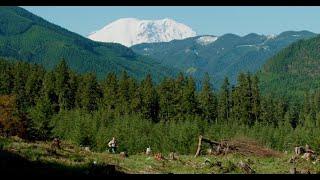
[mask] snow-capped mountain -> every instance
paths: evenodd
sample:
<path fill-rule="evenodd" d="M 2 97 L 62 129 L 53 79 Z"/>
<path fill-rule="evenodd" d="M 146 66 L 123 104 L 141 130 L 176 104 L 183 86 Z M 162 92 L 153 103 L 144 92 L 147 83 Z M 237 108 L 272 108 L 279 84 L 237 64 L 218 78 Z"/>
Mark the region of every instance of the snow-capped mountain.
<path fill-rule="evenodd" d="M 134 18 L 123 18 L 115 21 L 107 25 L 101 29 L 92 33 L 88 38 L 95 41 L 106 42 L 112 42 L 119 43 L 128 47 L 137 44 L 143 43 L 166 42 L 176 39 L 183 39 L 196 36 L 196 32 L 186 25 L 167 18 L 159 20 L 141 20 Z"/>
<path fill-rule="evenodd" d="M 210 44 L 214 42 L 219 38 L 215 36 L 202 36 L 200 37 L 196 40 L 199 44 L 206 46 L 204 45 L 206 45 Z"/>

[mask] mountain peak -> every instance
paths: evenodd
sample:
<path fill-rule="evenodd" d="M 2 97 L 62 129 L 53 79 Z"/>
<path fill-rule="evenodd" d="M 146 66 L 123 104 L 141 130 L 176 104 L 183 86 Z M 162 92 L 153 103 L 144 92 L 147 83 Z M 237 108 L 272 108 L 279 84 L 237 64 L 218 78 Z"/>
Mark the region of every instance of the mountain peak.
<path fill-rule="evenodd" d="M 167 18 L 156 20 L 142 20 L 135 18 L 122 18 L 112 22 L 101 29 L 90 34 L 88 37 L 89 38 L 96 41 L 106 42 L 110 42 L 119 43 L 129 47 L 136 44 L 145 43 L 162 42 L 166 42 L 177 39 L 183 39 L 196 36 L 196 32 L 194 32 L 191 28 L 184 24 L 177 22 L 173 19 Z"/>

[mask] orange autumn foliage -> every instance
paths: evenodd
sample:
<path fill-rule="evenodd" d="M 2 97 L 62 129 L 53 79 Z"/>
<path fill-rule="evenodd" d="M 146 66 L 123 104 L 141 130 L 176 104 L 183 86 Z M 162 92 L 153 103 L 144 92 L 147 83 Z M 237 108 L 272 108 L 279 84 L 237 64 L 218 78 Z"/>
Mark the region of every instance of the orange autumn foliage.
<path fill-rule="evenodd" d="M 24 137 L 26 133 L 26 125 L 23 118 L 19 117 L 17 113 L 16 103 L 16 99 L 14 95 L 1 95 L 0 98 L 0 134 L 6 136 L 14 136 L 16 135 L 20 137 Z"/>

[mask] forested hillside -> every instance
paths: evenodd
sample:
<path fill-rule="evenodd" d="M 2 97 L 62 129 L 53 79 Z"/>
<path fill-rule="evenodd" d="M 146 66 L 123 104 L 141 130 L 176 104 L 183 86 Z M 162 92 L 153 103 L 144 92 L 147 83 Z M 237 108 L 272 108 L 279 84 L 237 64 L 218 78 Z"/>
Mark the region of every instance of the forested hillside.
<path fill-rule="evenodd" d="M 211 77 L 214 83 L 213 85 L 217 88 L 222 84 L 225 76 L 229 78 L 231 84 L 235 84 L 237 77 L 240 72 L 249 72 L 254 73 L 261 69 L 265 62 L 279 51 L 292 43 L 302 39 L 306 39 L 317 36 L 316 34 L 308 31 L 287 31 L 275 36 L 268 36 L 251 33 L 242 37 L 234 34 L 226 34 L 218 37 L 209 35 L 198 36 L 181 40 L 174 40 L 170 42 L 154 43 L 149 43 L 139 44 L 131 47 L 133 51 L 150 57 L 166 65 L 174 67 L 187 74 L 191 75 L 197 79 L 200 79 L 207 71 Z"/>
<path fill-rule="evenodd" d="M 266 63 L 263 68 L 259 74 L 260 79 L 261 77 L 261 84 L 262 92 L 267 93 L 272 93 L 279 97 L 285 97 L 289 99 L 296 99 L 301 101 L 306 92 L 312 93 L 320 88 L 320 83 L 319 79 L 320 75 L 319 71 L 320 65 L 320 52 L 319 54 L 320 37 L 316 37 L 308 40 L 302 40 L 293 44 L 286 48 L 270 59 Z"/>
<path fill-rule="evenodd" d="M 149 58 L 135 54 L 132 50 L 119 44 L 109 43 L 101 43 L 95 42 L 65 29 L 50 23 L 39 17 L 19 7 L 0 7 L 0 56 L 21 60 L 42 65 L 47 69 L 51 69 L 58 63 L 61 58 L 64 58 L 70 67 L 70 68 L 79 73 L 92 72 L 96 74 L 99 79 L 103 78 L 107 73 L 113 71 L 118 74 L 125 70 L 132 76 L 138 78 L 143 77 L 150 72 L 154 78 L 159 79 L 165 75 L 171 75 L 175 72 L 168 67 L 164 67 L 159 63 Z"/>
<path fill-rule="evenodd" d="M 166 78 L 157 84 L 153 83 L 152 77 L 148 75 L 141 81 L 135 80 L 124 71 L 120 77 L 113 73 L 109 73 L 103 80 L 98 81 L 94 73 L 77 74 L 70 70 L 65 61 L 61 61 L 53 70 L 47 71 L 43 67 L 22 62 L 15 62 L 0 60 L 0 100 L 1 112 L 0 127 L 2 136 L 10 136 L 17 135 L 26 139 L 46 140 L 57 137 L 73 142 L 79 145 L 86 145 L 97 151 L 103 151 L 106 147 L 106 139 L 116 136 L 120 143 L 119 150 L 134 153 L 143 151 L 146 147 L 151 146 L 156 150 L 162 152 L 176 151 L 185 154 L 193 153 L 199 134 L 217 139 L 244 136 L 253 138 L 272 148 L 281 149 L 291 148 L 293 144 L 308 143 L 314 147 L 319 145 L 319 131 L 320 93 L 316 92 L 306 97 L 304 104 L 294 104 L 272 96 L 261 95 L 259 88 L 259 81 L 257 77 L 249 74 L 239 74 L 237 85 L 230 87 L 227 77 L 219 91 L 213 91 L 208 74 L 203 79 L 203 84 L 199 91 L 196 90 L 194 78 L 181 74 L 175 78 Z"/>

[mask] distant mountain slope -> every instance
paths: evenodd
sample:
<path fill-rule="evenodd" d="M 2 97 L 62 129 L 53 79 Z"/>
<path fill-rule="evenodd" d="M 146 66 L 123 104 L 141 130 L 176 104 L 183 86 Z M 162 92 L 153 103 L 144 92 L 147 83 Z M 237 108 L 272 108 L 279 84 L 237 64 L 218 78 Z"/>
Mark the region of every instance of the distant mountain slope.
<path fill-rule="evenodd" d="M 142 20 L 134 18 L 121 18 L 107 25 L 101 29 L 95 32 L 87 37 L 93 40 L 103 42 L 112 42 L 119 43 L 128 47 L 133 45 L 142 43 L 161 42 L 167 42 L 176 39 L 182 39 L 190 37 L 196 36 L 196 33 L 189 27 L 183 24 L 167 18 L 159 20 Z"/>
<path fill-rule="evenodd" d="M 239 72 L 244 71 L 255 72 L 260 69 L 267 59 L 271 57 L 283 48 L 300 39 L 308 38 L 316 36 L 314 33 L 306 31 L 287 31 L 275 36 L 265 36 L 252 33 L 242 37 L 232 34 L 226 34 L 219 37 L 208 35 L 189 38 L 181 40 L 174 40 L 169 42 L 155 43 L 145 43 L 136 45 L 131 47 L 134 52 L 151 57 L 166 65 L 172 66 L 179 69 L 184 72 L 191 74 L 197 77 L 202 77 L 205 72 L 208 72 L 216 81 L 215 85 L 219 86 L 225 76 L 228 76 L 232 83 L 236 83 L 236 78 Z"/>
<path fill-rule="evenodd" d="M 316 37 L 311 39 L 305 40 L 301 40 L 287 47 L 271 58 L 269 59 L 258 74 L 259 74 L 261 81 L 261 87 L 264 92 L 270 92 L 278 96 L 282 96 L 289 98 L 295 98 L 299 97 L 301 99 L 306 91 L 312 91 L 320 89 L 320 53 L 319 49 L 320 45 L 320 36 Z"/>
<path fill-rule="evenodd" d="M 95 42 L 65 29 L 50 23 L 39 17 L 19 7 L 0 7 L 0 56 L 24 60 L 33 63 L 40 64 L 49 69 L 54 67 L 63 57 L 72 69 L 80 73 L 89 72 L 95 72 L 99 78 L 104 78 L 107 73 L 112 71 L 119 73 L 124 70 L 128 71 L 129 75 L 138 78 L 145 76 L 147 73 L 151 73 L 155 78 L 159 78 L 165 75 L 169 75 L 174 71 L 164 67 L 158 62 L 154 61 L 150 58 L 138 55 L 128 48 L 119 44 L 111 43 L 103 43 Z"/>

